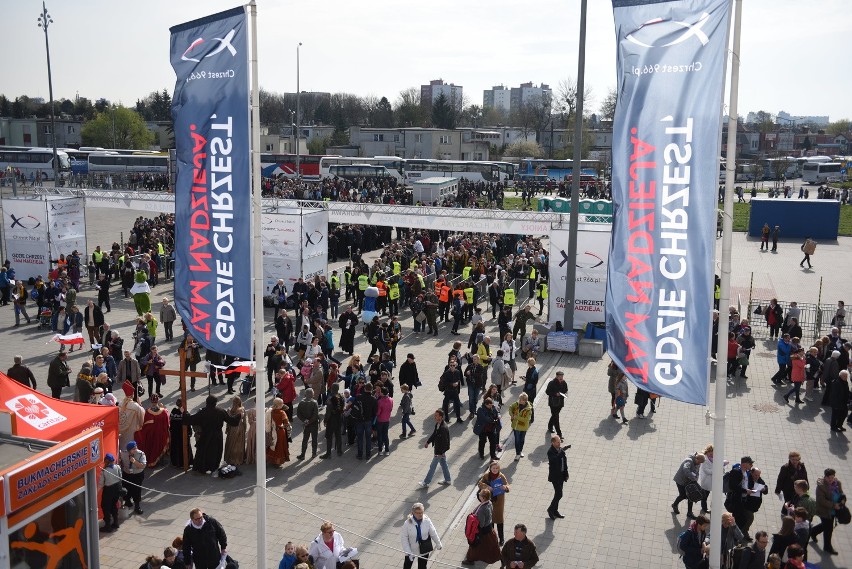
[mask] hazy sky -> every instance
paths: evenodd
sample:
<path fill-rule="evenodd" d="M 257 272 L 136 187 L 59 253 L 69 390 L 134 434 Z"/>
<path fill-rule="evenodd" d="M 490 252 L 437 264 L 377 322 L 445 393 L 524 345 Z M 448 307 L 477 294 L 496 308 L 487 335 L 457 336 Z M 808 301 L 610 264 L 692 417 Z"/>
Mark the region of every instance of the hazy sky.
<path fill-rule="evenodd" d="M 562 79 L 576 77 L 580 0 L 481 1 L 435 0 L 428 2 L 369 0 L 358 2 L 335 0 L 258 0 L 260 86 L 282 93 L 296 90 L 296 44 L 301 40 L 301 90 L 381 95 L 394 102 L 400 90 L 439 78 L 462 86 L 471 103 L 482 104 L 482 91 L 495 85 L 517 86 L 520 82 L 548 83 L 555 89 Z M 235 0 L 48 0 L 48 10 L 54 21 L 49 29 L 55 98 L 104 98 L 130 106 L 153 90 L 174 89 L 175 77 L 169 62 L 169 26 L 239 5 Z M 848 57 L 852 39 L 852 2 L 848 0 L 744 0 L 739 114 L 765 109 L 773 114 L 783 110 L 795 115 L 829 115 L 831 119 L 852 118 L 852 74 Z M 36 23 L 42 4 L 33 0 L 3 0 L 2 67 L 0 92 L 11 98 L 21 95 L 49 97 L 43 35 Z M 586 85 L 592 87 L 594 99 L 586 107 L 595 110 L 616 81 L 614 31 L 611 1 L 589 0 Z"/>

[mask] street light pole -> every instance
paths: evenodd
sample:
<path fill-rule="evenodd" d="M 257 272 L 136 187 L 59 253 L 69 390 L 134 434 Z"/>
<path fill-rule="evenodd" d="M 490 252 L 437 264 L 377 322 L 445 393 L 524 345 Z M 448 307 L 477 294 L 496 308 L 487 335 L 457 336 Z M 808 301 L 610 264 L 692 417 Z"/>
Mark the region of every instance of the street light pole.
<path fill-rule="evenodd" d="M 57 154 L 57 150 L 55 126 L 55 118 L 54 103 L 52 85 L 52 78 L 49 47 L 48 28 L 53 22 L 52 18 L 47 11 L 45 2 L 43 2 L 43 10 L 41 14 L 38 18 L 38 26 L 43 29 L 45 38 L 48 78 L 49 84 L 50 113 L 51 127 L 53 158 L 54 182 L 58 181 L 59 175 L 59 167 Z"/>
<path fill-rule="evenodd" d="M 581 6 L 579 40 L 577 87 L 576 94 L 576 106 L 575 125 L 573 145 L 573 160 L 570 216 L 569 221 L 569 236 L 567 257 L 566 284 L 564 307 L 564 329 L 571 332 L 574 328 L 574 316 L 576 285 L 576 261 L 578 242 L 579 197 L 581 172 L 584 87 L 586 31 L 587 0 L 581 0 Z"/>
<path fill-rule="evenodd" d="M 300 111 L 300 48 L 303 42 L 299 42 L 297 46 L 297 83 L 295 124 L 296 128 L 295 136 L 296 150 L 296 173 L 297 179 L 301 178 L 300 161 L 300 138 L 299 133 Z"/>

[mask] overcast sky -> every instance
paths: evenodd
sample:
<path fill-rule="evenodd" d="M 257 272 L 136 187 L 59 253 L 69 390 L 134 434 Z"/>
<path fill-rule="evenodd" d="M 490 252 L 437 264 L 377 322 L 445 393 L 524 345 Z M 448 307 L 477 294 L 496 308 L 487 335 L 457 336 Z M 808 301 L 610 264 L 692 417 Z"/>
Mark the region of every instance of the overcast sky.
<path fill-rule="evenodd" d="M 279 93 L 296 90 L 296 44 L 301 40 L 301 90 L 386 96 L 393 104 L 400 90 L 439 78 L 462 86 L 471 103 L 482 105 L 482 91 L 495 85 L 517 86 L 520 82 L 548 83 L 555 89 L 561 80 L 576 77 L 580 0 L 481 1 L 435 0 L 428 2 L 373 0 L 357 2 L 337 0 L 258 0 L 260 86 Z M 153 90 L 174 89 L 175 77 L 169 62 L 169 27 L 238 5 L 234 0 L 48 0 L 47 8 L 54 21 L 49 29 L 55 98 L 104 98 L 130 106 Z M 828 115 L 832 121 L 852 117 L 852 76 L 849 59 L 852 24 L 852 2 L 845 0 L 745 0 L 743 6 L 743 36 L 739 111 L 742 116 L 751 111 L 788 112 L 794 115 Z M 37 24 L 42 4 L 34 0 L 3 1 L 2 67 L 0 92 L 11 98 L 23 95 L 49 97 L 43 35 Z M 589 0 L 586 85 L 592 87 L 594 99 L 586 107 L 595 110 L 616 81 L 614 31 L 611 1 Z"/>

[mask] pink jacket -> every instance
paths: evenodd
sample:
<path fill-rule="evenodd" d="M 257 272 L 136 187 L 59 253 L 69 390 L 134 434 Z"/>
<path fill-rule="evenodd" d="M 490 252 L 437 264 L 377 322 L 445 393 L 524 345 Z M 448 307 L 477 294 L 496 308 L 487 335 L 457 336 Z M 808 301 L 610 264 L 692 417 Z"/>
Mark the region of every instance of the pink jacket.
<path fill-rule="evenodd" d="M 392 397 L 384 396 L 378 399 L 377 404 L 378 405 L 376 422 L 389 422 L 394 405 Z"/>

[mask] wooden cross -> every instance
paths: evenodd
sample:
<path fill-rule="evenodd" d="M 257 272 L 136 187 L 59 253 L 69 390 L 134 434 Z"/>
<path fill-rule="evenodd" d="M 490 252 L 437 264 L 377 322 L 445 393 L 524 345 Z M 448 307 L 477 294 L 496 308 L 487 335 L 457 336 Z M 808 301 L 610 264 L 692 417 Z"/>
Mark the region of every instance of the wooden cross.
<path fill-rule="evenodd" d="M 179 358 L 179 370 L 170 370 L 162 369 L 158 372 L 163 376 L 179 376 L 182 407 L 184 418 L 182 426 L 183 464 L 185 473 L 189 469 L 188 460 L 189 453 L 188 440 L 188 426 L 186 422 L 187 404 L 186 378 L 208 378 L 208 372 L 200 372 L 186 371 L 185 366 L 186 352 L 185 348 L 181 346 L 178 350 Z"/>

